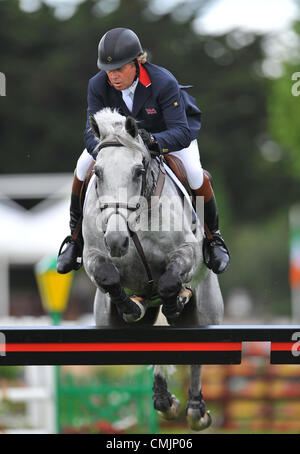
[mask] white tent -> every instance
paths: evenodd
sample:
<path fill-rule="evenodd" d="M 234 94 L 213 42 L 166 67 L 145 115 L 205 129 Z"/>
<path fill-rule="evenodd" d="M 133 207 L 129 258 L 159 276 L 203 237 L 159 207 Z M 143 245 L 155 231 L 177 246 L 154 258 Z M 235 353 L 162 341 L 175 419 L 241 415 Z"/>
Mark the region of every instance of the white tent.
<path fill-rule="evenodd" d="M 69 209 L 72 180 L 72 174 L 32 174 L 30 175 L 12 175 L 0 177 L 0 279 L 1 299 L 0 312 L 4 315 L 8 312 L 9 296 L 9 266 L 17 264 L 34 264 L 47 255 L 56 254 L 63 239 L 69 232 Z M 43 200 L 28 211 L 14 200 L 34 199 Z"/>

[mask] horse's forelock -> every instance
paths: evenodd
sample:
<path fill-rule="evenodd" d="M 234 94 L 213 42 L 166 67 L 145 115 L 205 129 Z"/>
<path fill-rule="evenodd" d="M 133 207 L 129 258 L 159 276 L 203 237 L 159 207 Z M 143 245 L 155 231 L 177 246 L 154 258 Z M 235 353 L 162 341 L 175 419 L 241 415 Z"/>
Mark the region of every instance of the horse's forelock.
<path fill-rule="evenodd" d="M 118 133 L 123 129 L 125 132 L 125 117 L 119 114 L 119 112 L 115 109 L 113 110 L 109 108 L 105 108 L 97 112 L 94 116 L 94 118 L 98 126 L 100 135 L 100 140 L 102 140 L 109 136 L 114 135 Z"/>
<path fill-rule="evenodd" d="M 142 153 L 143 157 L 147 158 L 148 152 L 141 138 L 134 138 L 127 132 L 125 128 L 125 124 L 126 118 L 120 114 L 117 109 L 104 108 L 95 114 L 94 117 L 99 129 L 100 135 L 100 142 L 108 138 L 119 141 L 126 147 L 137 151 Z"/>

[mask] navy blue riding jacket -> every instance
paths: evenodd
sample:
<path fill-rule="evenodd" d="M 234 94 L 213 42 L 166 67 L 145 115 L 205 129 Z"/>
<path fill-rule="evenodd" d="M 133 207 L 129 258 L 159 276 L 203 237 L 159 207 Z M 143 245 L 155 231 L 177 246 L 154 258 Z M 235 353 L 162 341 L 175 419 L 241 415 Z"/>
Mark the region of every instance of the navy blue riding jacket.
<path fill-rule="evenodd" d="M 153 134 L 162 152 L 170 152 L 180 150 L 189 146 L 192 140 L 197 139 L 201 124 L 201 112 L 196 105 L 194 99 L 183 89 L 191 86 L 181 86 L 173 75 L 164 68 L 147 62 L 140 66 L 139 80 L 134 95 L 132 112 L 129 111 L 122 97 L 121 91 L 115 89 L 109 82 L 106 72 L 102 70 L 90 79 L 88 87 L 88 102 L 87 121 L 85 133 L 85 146 L 90 154 L 95 158 L 98 153 L 94 152 L 97 142 L 90 128 L 89 116 L 106 107 L 117 108 L 120 114 L 133 117 L 138 123 L 138 129 L 142 128 Z"/>

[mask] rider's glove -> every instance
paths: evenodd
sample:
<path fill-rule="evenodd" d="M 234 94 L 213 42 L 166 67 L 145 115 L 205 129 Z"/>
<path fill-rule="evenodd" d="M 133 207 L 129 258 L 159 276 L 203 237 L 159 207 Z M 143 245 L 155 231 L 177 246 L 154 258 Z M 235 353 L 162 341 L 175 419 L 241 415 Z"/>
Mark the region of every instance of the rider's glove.
<path fill-rule="evenodd" d="M 151 151 L 158 155 L 160 154 L 160 149 L 157 141 L 155 137 L 150 133 L 144 129 L 139 129 L 138 132 L 147 148 Z"/>

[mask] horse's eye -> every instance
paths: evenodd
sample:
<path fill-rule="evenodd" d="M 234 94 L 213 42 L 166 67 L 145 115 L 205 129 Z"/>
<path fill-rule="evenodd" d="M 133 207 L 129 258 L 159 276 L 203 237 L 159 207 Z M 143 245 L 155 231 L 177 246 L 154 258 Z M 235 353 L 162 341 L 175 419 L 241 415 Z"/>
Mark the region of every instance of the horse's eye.
<path fill-rule="evenodd" d="M 133 171 L 133 178 L 136 179 L 140 178 L 145 172 L 145 169 L 142 167 L 135 167 Z"/>
<path fill-rule="evenodd" d="M 98 177 L 96 178 L 103 179 L 103 169 L 99 166 L 95 166 L 94 169 L 95 175 Z"/>

